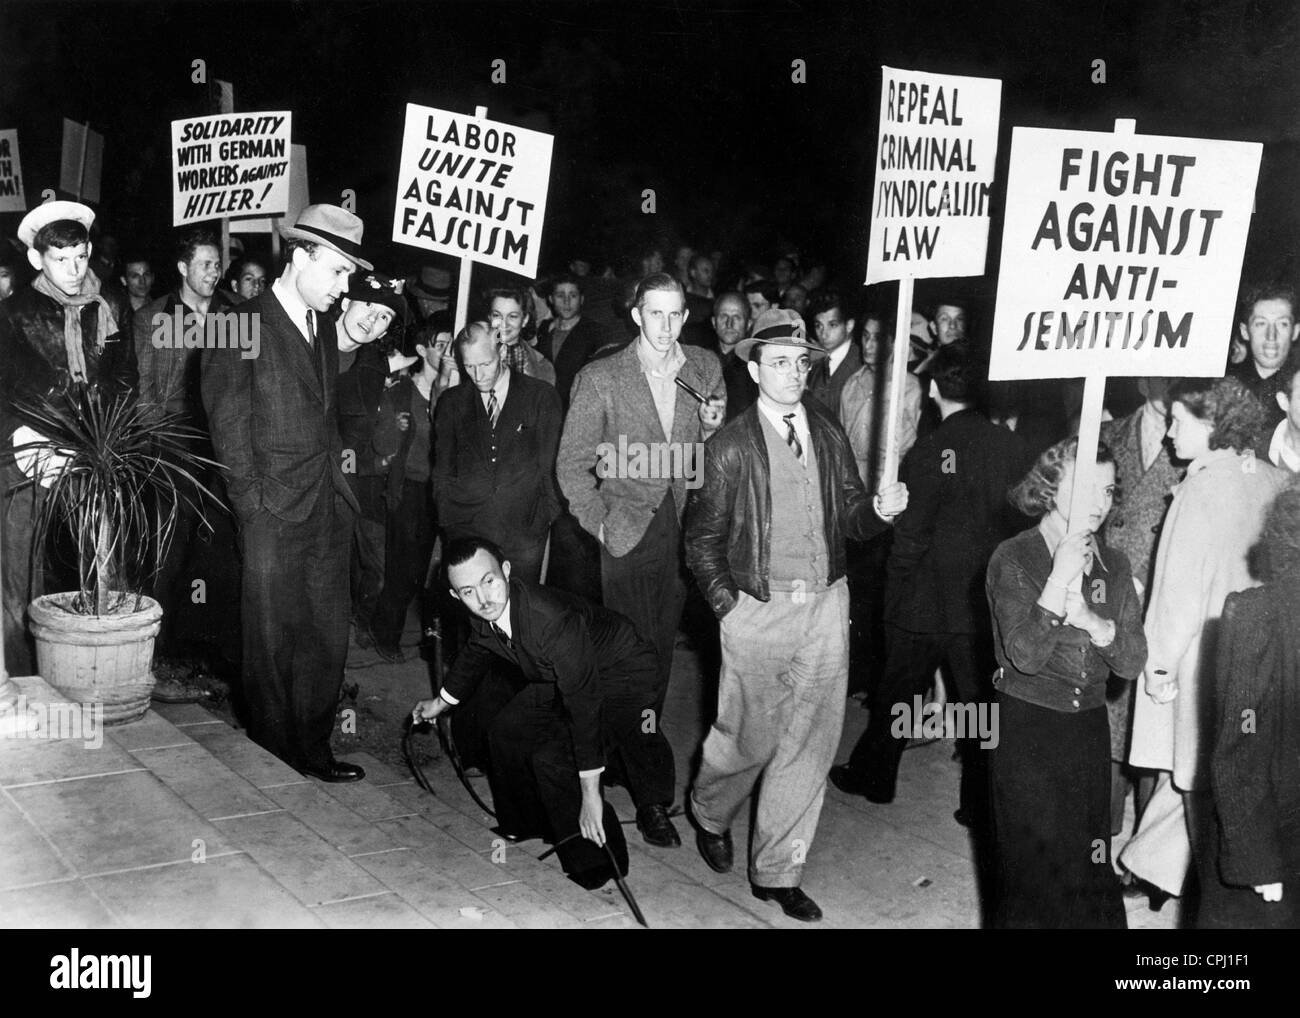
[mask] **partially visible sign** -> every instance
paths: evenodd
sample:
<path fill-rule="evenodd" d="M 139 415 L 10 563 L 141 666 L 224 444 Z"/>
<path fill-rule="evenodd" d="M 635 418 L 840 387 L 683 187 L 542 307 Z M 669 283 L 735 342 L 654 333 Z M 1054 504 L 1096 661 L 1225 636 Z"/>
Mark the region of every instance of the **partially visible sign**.
<path fill-rule="evenodd" d="M 399 171 L 392 240 L 464 258 L 530 277 L 536 275 L 550 173 L 553 136 L 494 121 L 408 103 Z"/>
<path fill-rule="evenodd" d="M 285 218 L 290 223 L 295 222 L 299 213 L 309 202 L 307 159 L 306 146 L 294 144 L 290 149 L 289 195 Z M 275 227 L 272 218 L 254 218 L 250 219 L 233 219 L 230 223 L 230 233 L 271 233 Z"/>
<path fill-rule="evenodd" d="M 96 202 L 100 201 L 100 188 L 103 158 L 104 140 L 102 134 L 90 129 L 87 125 L 64 118 L 60 178 L 60 188 L 83 201 Z"/>
<path fill-rule="evenodd" d="M 173 226 L 199 221 L 235 216 L 284 215 L 289 201 L 290 146 L 292 115 L 287 111 L 220 114 L 172 121 Z"/>
<path fill-rule="evenodd" d="M 1262 151 L 1261 144 L 1125 134 L 1016 128 L 1013 133 L 989 378 L 996 380 L 1069 377 L 1098 373 L 1110 376 L 1222 376 L 1233 327 L 1236 297 Z"/>
<path fill-rule="evenodd" d="M 1001 89 L 1000 80 L 918 72 L 884 67 L 866 284 L 899 279 L 982 275 L 985 271 L 991 192 L 996 161 Z"/>
<path fill-rule="evenodd" d="M 24 212 L 27 208 L 23 188 L 17 129 L 0 130 L 0 212 Z"/>

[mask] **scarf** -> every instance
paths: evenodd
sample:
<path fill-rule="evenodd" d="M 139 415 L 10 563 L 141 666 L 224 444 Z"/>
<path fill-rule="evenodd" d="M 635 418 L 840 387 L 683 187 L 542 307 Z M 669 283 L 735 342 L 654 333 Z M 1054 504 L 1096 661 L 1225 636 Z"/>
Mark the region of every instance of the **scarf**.
<path fill-rule="evenodd" d="M 64 313 L 64 340 L 69 376 L 73 382 L 87 383 L 88 377 L 81 321 L 81 308 L 93 303 L 98 303 L 97 353 L 102 353 L 107 337 L 118 331 L 118 324 L 110 306 L 100 294 L 101 284 L 94 272 L 88 269 L 78 296 L 69 296 L 52 284 L 42 272 L 31 285 L 36 291 L 49 297 L 62 306 Z"/>

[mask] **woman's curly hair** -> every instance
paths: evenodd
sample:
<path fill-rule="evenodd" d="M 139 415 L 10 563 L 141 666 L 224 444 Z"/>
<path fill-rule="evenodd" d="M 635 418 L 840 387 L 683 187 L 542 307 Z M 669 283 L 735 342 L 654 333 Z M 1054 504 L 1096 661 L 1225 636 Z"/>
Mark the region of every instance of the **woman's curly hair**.
<path fill-rule="evenodd" d="M 1263 553 L 1264 562 L 1262 571 L 1268 579 L 1275 580 L 1290 576 L 1300 576 L 1300 478 L 1297 478 L 1277 496 L 1267 514 L 1261 535 L 1259 547 Z"/>
<path fill-rule="evenodd" d="M 1008 491 L 1008 500 L 1019 511 L 1032 519 L 1047 515 L 1055 506 L 1058 489 L 1067 464 L 1073 462 L 1077 456 L 1078 440 L 1077 435 L 1057 443 L 1043 452 L 1025 477 Z M 1115 463 L 1113 454 L 1105 443 L 1099 442 L 1096 459 L 1097 464 Z"/>
<path fill-rule="evenodd" d="M 1240 453 L 1254 448 L 1267 419 L 1264 409 L 1254 395 L 1236 378 L 1219 378 L 1181 378 L 1173 384 L 1168 395 L 1168 404 L 1181 403 L 1195 417 L 1210 424 L 1212 429 L 1209 439 L 1209 449 L 1231 449 Z"/>

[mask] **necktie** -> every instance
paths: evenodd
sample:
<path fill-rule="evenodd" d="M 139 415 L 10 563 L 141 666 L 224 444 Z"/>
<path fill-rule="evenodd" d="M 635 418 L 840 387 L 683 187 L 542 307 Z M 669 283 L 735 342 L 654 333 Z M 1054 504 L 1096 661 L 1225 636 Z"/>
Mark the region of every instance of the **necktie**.
<path fill-rule="evenodd" d="M 497 396 L 494 390 L 490 390 L 489 399 L 486 410 L 492 426 L 494 430 L 497 422 L 498 410 L 498 405 Z"/>
<path fill-rule="evenodd" d="M 314 349 L 316 341 L 316 335 L 314 327 L 312 310 L 308 310 L 306 314 L 306 319 L 307 329 L 306 334 L 309 345 Z"/>
<path fill-rule="evenodd" d="M 497 623 L 494 622 L 489 624 L 493 631 L 503 643 L 507 649 L 513 651 L 513 641 Z"/>
<path fill-rule="evenodd" d="M 782 416 L 788 427 L 787 442 L 796 457 L 802 462 L 803 458 L 803 447 L 797 435 L 793 422 L 796 413 L 791 413 Z"/>

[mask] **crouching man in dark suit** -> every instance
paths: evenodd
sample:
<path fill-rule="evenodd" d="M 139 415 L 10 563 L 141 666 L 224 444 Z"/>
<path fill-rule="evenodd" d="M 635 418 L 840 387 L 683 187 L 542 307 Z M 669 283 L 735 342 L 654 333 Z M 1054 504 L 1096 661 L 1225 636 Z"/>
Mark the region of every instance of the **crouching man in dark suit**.
<path fill-rule="evenodd" d="M 655 702 L 658 668 L 655 647 L 638 636 L 629 619 L 575 596 L 511 577 L 511 565 L 492 542 L 471 536 L 449 542 L 443 555 L 452 596 L 470 611 L 472 636 L 455 660 L 437 696 L 414 705 L 413 722 L 431 721 L 472 694 L 495 656 L 517 665 L 525 681 L 491 723 L 489 777 L 500 832 L 516 841 L 538 836 L 555 843 L 579 831 L 584 837 L 563 844 L 557 851 L 567 875 L 587 888 L 599 887 L 615 876 L 601 847 L 608 841 L 621 869 L 626 870 L 626 845 L 618 819 L 602 799 L 601 780 L 607 752 L 620 755 L 636 805 L 672 803 L 673 753 L 657 724 L 642 723 Z"/>

